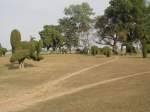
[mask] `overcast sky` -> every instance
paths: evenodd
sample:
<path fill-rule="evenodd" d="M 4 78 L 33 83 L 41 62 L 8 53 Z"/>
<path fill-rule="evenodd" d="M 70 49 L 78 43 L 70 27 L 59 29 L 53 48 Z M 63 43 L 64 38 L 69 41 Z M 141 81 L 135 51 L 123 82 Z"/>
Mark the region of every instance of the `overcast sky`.
<path fill-rule="evenodd" d="M 70 5 L 71 4 L 78 4 L 84 2 L 88 2 L 93 9 L 97 16 L 98 15 L 102 15 L 104 11 L 104 9 L 108 6 L 109 2 L 109 0 L 0 0 L 0 15 L 1 13 L 0 20 L 0 43 L 5 47 L 10 48 L 10 41 L 9 43 L 10 38 L 10 34 L 12 29 L 17 29 L 21 32 L 22 38 L 22 40 L 29 40 L 31 35 L 36 37 L 39 38 L 38 32 L 42 29 L 43 25 L 52 24 L 57 24 L 59 18 L 61 18 L 64 16 L 63 12 L 64 8 Z"/>

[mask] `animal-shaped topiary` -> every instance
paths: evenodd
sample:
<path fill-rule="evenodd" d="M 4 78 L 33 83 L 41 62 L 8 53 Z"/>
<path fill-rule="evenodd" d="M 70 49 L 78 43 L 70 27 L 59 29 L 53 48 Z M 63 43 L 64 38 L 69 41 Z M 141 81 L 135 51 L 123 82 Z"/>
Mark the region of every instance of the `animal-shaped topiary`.
<path fill-rule="evenodd" d="M 39 61 L 43 58 L 40 56 L 40 52 L 42 47 L 42 43 L 41 41 L 37 41 L 33 40 L 33 39 L 28 42 L 26 41 L 21 41 L 21 34 L 20 37 L 18 35 L 20 34 L 18 30 L 13 30 L 11 34 L 11 39 L 12 51 L 12 55 L 10 59 L 10 63 L 11 61 L 12 63 L 17 61 L 19 64 L 19 68 L 24 68 L 24 63 L 25 59 L 31 59 L 35 61 Z M 16 34 L 16 38 L 15 36 Z"/>

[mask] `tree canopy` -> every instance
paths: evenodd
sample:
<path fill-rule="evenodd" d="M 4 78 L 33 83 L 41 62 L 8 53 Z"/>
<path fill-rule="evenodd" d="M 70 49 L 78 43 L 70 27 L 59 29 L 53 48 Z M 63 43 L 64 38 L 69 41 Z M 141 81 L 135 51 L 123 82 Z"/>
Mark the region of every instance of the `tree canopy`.
<path fill-rule="evenodd" d="M 69 5 L 71 6 L 65 8 L 64 11 L 65 17 L 59 20 L 60 27 L 62 31 L 62 32 L 64 35 L 66 44 L 69 50 L 70 49 L 71 51 L 71 47 L 75 47 L 79 45 L 79 40 L 80 40 L 79 38 L 81 37 L 81 33 L 83 33 L 88 32 L 91 27 L 91 25 L 92 21 L 91 16 L 94 15 L 93 10 L 88 3 L 83 2 L 82 4 L 73 5 Z"/>
<path fill-rule="evenodd" d="M 44 29 L 39 33 L 41 38 L 43 42 L 43 47 L 47 48 L 48 51 L 50 49 L 48 48 L 53 48 L 53 52 L 54 51 L 58 48 L 61 48 L 63 46 L 64 42 L 64 38 L 61 34 L 60 31 L 59 26 L 50 25 L 46 25 L 42 28 Z"/>
<path fill-rule="evenodd" d="M 95 26 L 98 30 L 98 34 L 101 36 L 101 40 L 105 40 L 105 38 L 107 38 L 106 40 L 110 39 L 111 38 L 114 42 L 114 47 L 115 45 L 115 40 L 118 41 L 124 42 L 135 41 L 140 40 L 142 45 L 143 46 L 144 46 L 142 43 L 145 43 L 141 41 L 145 40 L 147 36 L 146 36 L 149 31 L 148 27 L 149 27 L 148 19 L 149 17 L 149 5 L 145 3 L 147 2 L 144 0 L 111 0 L 110 2 L 110 6 L 105 10 L 105 14 L 104 15 L 97 18 L 97 21 Z M 105 42 L 108 43 L 110 42 Z"/>

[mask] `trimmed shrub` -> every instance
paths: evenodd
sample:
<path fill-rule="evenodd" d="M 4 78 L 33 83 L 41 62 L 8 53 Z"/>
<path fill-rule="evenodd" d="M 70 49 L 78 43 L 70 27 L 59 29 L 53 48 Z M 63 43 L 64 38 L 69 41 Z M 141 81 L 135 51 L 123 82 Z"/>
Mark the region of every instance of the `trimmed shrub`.
<path fill-rule="evenodd" d="M 110 57 L 111 55 L 111 49 L 108 47 L 104 47 L 103 49 L 103 53 L 106 57 Z"/>
<path fill-rule="evenodd" d="M 98 54 L 98 47 L 96 46 L 92 46 L 91 49 L 91 54 L 94 56 Z"/>
<path fill-rule="evenodd" d="M 82 54 L 86 54 L 87 55 L 89 53 L 89 49 L 86 47 L 85 47 L 82 52 Z"/>
<path fill-rule="evenodd" d="M 5 56 L 5 55 L 7 51 L 7 49 L 6 48 L 2 48 L 1 46 L 0 51 L 0 56 Z"/>
<path fill-rule="evenodd" d="M 17 48 L 17 46 L 18 48 L 21 41 L 21 35 L 19 31 L 15 29 L 11 32 L 10 41 L 12 48 L 12 53 L 14 53 Z"/>
<path fill-rule="evenodd" d="M 98 48 L 98 53 L 99 55 L 103 55 L 103 48 Z"/>

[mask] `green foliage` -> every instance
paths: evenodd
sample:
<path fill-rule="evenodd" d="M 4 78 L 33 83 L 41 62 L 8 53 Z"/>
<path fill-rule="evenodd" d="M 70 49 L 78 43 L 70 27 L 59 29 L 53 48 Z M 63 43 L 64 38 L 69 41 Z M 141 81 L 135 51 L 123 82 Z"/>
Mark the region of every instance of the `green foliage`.
<path fill-rule="evenodd" d="M 70 17 L 71 19 L 72 17 L 75 22 L 77 26 L 78 24 L 78 32 L 85 32 L 89 29 L 91 21 L 91 20 L 90 16 L 94 14 L 93 11 L 93 10 L 88 3 L 84 2 L 82 4 L 72 5 L 71 5 L 67 8 L 65 8 L 64 13 L 65 11 L 65 15 Z"/>
<path fill-rule="evenodd" d="M 91 54 L 94 56 L 98 54 L 98 47 L 96 46 L 92 46 L 91 49 Z"/>
<path fill-rule="evenodd" d="M 7 51 L 7 49 L 5 48 L 0 47 L 0 56 L 5 56 L 5 55 Z"/>
<path fill-rule="evenodd" d="M 10 42 L 12 47 L 12 53 L 14 53 L 14 52 L 17 48 L 18 46 L 19 48 L 19 44 L 21 41 L 21 35 L 19 31 L 15 29 L 13 30 L 12 30 L 10 38 Z"/>
<path fill-rule="evenodd" d="M 10 62 L 15 62 L 16 61 L 20 62 L 25 60 L 27 58 L 31 58 L 29 57 L 30 55 L 30 51 L 27 49 L 19 49 L 14 52 L 16 53 L 13 53 L 10 59 Z"/>
<path fill-rule="evenodd" d="M 145 2 L 147 0 L 111 0 L 110 2 L 110 6 L 105 10 L 105 14 L 102 16 L 97 18 L 97 21 L 95 26 L 98 30 L 99 35 L 108 39 L 110 39 L 111 36 L 115 42 L 115 40 L 125 42 L 131 42 L 139 40 L 139 41 L 143 41 L 143 39 L 148 38 L 150 39 L 149 32 L 150 24 L 149 20 L 150 18 L 149 13 L 150 15 L 150 5 Z M 113 36 L 115 34 L 117 34 L 117 39 L 114 39 Z M 130 45 L 129 47 L 131 47 Z"/>
<path fill-rule="evenodd" d="M 71 47 L 76 47 L 78 45 L 79 37 L 77 35 L 77 29 L 76 24 L 73 20 L 72 18 L 62 18 L 64 19 L 60 19 L 59 22 L 61 30 L 61 31 L 64 35 L 64 42 L 68 49 L 71 49 Z"/>
<path fill-rule="evenodd" d="M 93 10 L 88 3 L 81 3 L 83 4 L 71 5 L 63 10 L 65 14 L 67 16 L 59 20 L 59 24 L 60 24 L 61 31 L 64 35 L 65 39 L 65 44 L 70 51 L 72 47 L 74 47 L 78 46 L 79 42 L 80 33 L 82 32 L 83 33 L 87 32 L 90 28 L 92 26 L 90 26 L 92 22 L 91 15 L 94 15 Z"/>
<path fill-rule="evenodd" d="M 89 52 L 89 50 L 86 46 L 83 50 L 83 54 L 86 54 L 86 56 Z"/>
<path fill-rule="evenodd" d="M 111 56 L 111 52 L 112 50 L 108 47 L 104 47 L 102 50 L 103 54 L 107 57 L 110 57 Z"/>
<path fill-rule="evenodd" d="M 7 52 L 7 49 L 2 47 L 1 42 L 0 44 L 0 56 L 5 56 L 6 52 Z"/>
<path fill-rule="evenodd" d="M 85 54 L 85 55 L 89 54 L 89 50 L 86 46 L 85 48 L 81 50 L 82 49 L 77 49 L 76 52 L 78 54 Z"/>
<path fill-rule="evenodd" d="M 132 53 L 136 53 L 136 50 L 132 43 L 133 42 L 129 42 L 127 43 L 126 44 L 126 52 L 132 54 Z"/>
<path fill-rule="evenodd" d="M 41 60 L 43 58 L 40 56 L 40 52 L 42 47 L 42 41 L 40 40 L 41 41 L 36 41 L 33 39 L 32 38 L 29 42 L 25 41 L 21 41 L 21 38 L 19 39 L 20 41 L 16 41 L 16 37 L 13 37 L 12 35 L 14 34 L 11 34 L 11 38 L 12 43 L 13 43 L 13 42 L 17 42 L 17 46 L 13 47 L 15 46 L 13 46 L 13 44 L 12 45 L 12 48 L 15 48 L 13 51 L 12 55 L 10 59 L 10 62 L 14 62 L 18 61 L 21 66 L 20 67 L 20 68 L 24 67 L 24 60 L 27 59 L 31 59 L 37 61 Z M 17 36 L 20 37 L 22 36 Z"/>
<path fill-rule="evenodd" d="M 103 48 L 98 48 L 98 54 L 101 55 L 103 54 Z"/>
<path fill-rule="evenodd" d="M 47 26 L 44 26 L 42 31 L 39 33 L 41 38 L 43 42 L 43 46 L 45 49 L 46 47 L 48 51 L 49 48 L 53 48 L 53 52 L 54 51 L 58 48 L 62 47 L 64 43 L 64 37 L 61 35 L 60 30 L 58 26 L 49 25 L 45 25 Z"/>
<path fill-rule="evenodd" d="M 150 44 L 147 44 L 147 53 L 150 53 Z"/>

